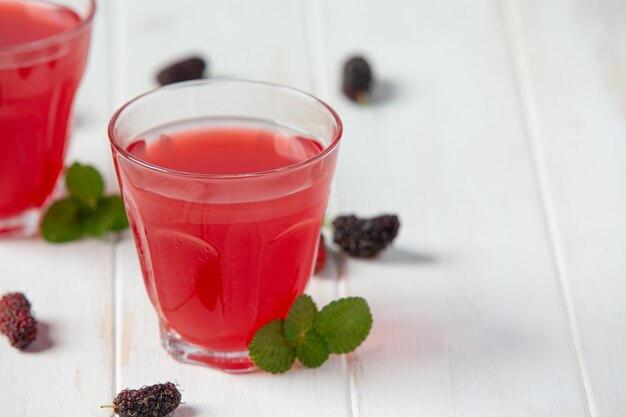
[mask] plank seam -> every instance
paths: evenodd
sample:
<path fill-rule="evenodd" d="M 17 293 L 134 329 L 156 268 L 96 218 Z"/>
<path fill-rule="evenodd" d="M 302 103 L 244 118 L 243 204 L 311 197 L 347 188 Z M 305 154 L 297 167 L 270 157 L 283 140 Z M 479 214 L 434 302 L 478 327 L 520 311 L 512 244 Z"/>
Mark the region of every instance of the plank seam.
<path fill-rule="evenodd" d="M 104 7 L 108 15 L 106 30 L 106 39 L 109 68 L 107 81 L 109 86 L 108 101 L 109 113 L 113 112 L 124 97 L 125 86 L 126 54 L 127 35 L 126 4 L 124 0 L 113 0 Z M 111 285 L 112 289 L 113 325 L 112 337 L 113 351 L 112 376 L 111 380 L 113 395 L 121 390 L 122 371 L 121 367 L 122 349 L 122 303 L 121 266 L 119 262 L 118 250 L 120 250 L 120 243 L 124 239 L 120 236 L 116 236 L 112 242 L 112 256 L 113 274 Z"/>
<path fill-rule="evenodd" d="M 307 56 L 310 75 L 310 88 L 312 93 L 324 100 L 328 97 L 330 87 L 326 69 L 326 58 L 322 6 L 319 0 L 301 0 L 301 5 L 305 30 L 305 40 L 308 51 Z M 340 356 L 342 368 L 347 377 L 347 392 L 349 408 L 349 416 L 354 417 L 360 417 L 357 382 L 353 362 L 355 361 L 354 354 Z M 348 293 L 345 271 L 345 258 L 339 256 L 335 258 L 337 265 L 335 284 L 335 297 L 345 297 Z M 329 206 L 336 209 L 338 201 L 336 193 L 332 192 L 330 196 Z M 332 185 L 337 185 L 337 172 Z"/>
<path fill-rule="evenodd" d="M 328 82 L 326 70 L 324 29 L 321 6 L 318 0 L 302 0 L 301 4 L 303 13 L 305 32 L 305 40 L 308 50 L 307 56 L 310 75 L 310 88 L 312 93 L 324 99 L 328 96 Z"/>
<path fill-rule="evenodd" d="M 541 208 L 554 266 L 561 292 L 562 300 L 577 357 L 579 372 L 586 404 L 590 416 L 595 417 L 599 416 L 587 364 L 584 357 L 579 323 L 568 278 L 569 274 L 565 257 L 561 231 L 558 220 L 551 187 L 538 119 L 538 111 L 536 107 L 536 95 L 533 87 L 528 55 L 528 47 L 523 36 L 521 11 L 517 0 L 498 0 L 503 15 L 505 38 L 515 85 L 517 90 L 520 109 L 523 118 L 526 140 L 530 156 L 533 176 L 538 191 Z"/>
<path fill-rule="evenodd" d="M 352 417 L 360 417 L 360 411 L 357 380 L 356 375 L 356 370 L 354 364 L 358 359 L 355 352 L 353 352 L 343 356 L 342 359 L 347 373 L 350 407 L 350 412 Z M 338 298 L 347 297 L 349 294 L 347 276 L 344 274 L 339 273 L 337 280 L 337 292 Z M 345 271 L 345 264 L 346 260 L 343 256 L 338 261 L 344 264 L 337 270 L 340 271 Z"/>
<path fill-rule="evenodd" d="M 117 331 L 118 327 L 117 318 L 117 297 L 116 299 L 117 286 L 116 282 L 118 273 L 117 268 L 116 244 L 117 240 L 114 236 L 110 241 L 110 259 L 111 273 L 109 287 L 111 297 L 109 305 L 112 322 L 112 327 L 109 334 L 111 347 L 110 380 L 110 394 L 112 399 L 117 394 L 117 364 L 118 360 L 117 339 Z M 113 55 L 113 36 L 114 32 L 113 23 L 115 20 L 113 14 L 114 10 L 109 5 L 99 5 L 98 13 L 103 13 L 105 17 L 103 20 L 105 39 L 105 53 L 109 66 Z M 112 69 L 110 65 L 106 81 L 109 88 L 107 92 L 107 110 L 111 112 L 113 104 L 113 99 L 110 89 L 113 83 Z"/>
<path fill-rule="evenodd" d="M 115 360 L 114 377 L 115 393 L 119 392 L 122 388 L 121 385 L 122 371 L 121 367 L 122 351 L 122 344 L 123 340 L 122 333 L 122 294 L 121 271 L 119 260 L 117 253 L 120 248 L 119 243 L 122 239 L 117 239 L 114 245 L 114 260 L 115 264 L 114 289 L 114 305 L 115 311 L 114 321 L 115 333 L 114 337 L 115 349 Z"/>

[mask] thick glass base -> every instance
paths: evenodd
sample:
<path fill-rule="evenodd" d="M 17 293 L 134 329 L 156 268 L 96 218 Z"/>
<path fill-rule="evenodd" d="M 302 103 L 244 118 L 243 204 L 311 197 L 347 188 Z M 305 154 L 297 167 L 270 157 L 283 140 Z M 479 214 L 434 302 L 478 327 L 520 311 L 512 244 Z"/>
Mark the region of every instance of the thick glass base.
<path fill-rule="evenodd" d="M 41 209 L 37 208 L 38 209 L 31 209 L 19 215 L 8 218 L 0 218 L 0 238 L 7 237 L 29 237 L 35 235 L 38 231 L 39 220 L 41 213 Z"/>
<path fill-rule="evenodd" d="M 256 368 L 250 359 L 247 351 L 235 352 L 226 352 L 212 351 L 189 343 L 183 340 L 178 333 L 172 330 L 167 330 L 161 325 L 161 339 L 163 347 L 178 361 L 185 363 L 207 366 L 231 373 L 244 373 L 254 371 Z"/>

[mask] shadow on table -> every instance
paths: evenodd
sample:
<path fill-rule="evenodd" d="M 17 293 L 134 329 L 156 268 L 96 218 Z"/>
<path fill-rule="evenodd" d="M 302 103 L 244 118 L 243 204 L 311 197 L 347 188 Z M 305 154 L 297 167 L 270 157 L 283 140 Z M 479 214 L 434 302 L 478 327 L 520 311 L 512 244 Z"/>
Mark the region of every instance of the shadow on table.
<path fill-rule="evenodd" d="M 374 259 L 377 262 L 387 264 L 431 264 L 437 261 L 436 257 L 428 253 L 418 252 L 398 247 L 390 247 L 380 256 Z"/>
<path fill-rule="evenodd" d="M 38 321 L 37 332 L 37 336 L 35 340 L 25 350 L 25 352 L 32 353 L 38 353 L 49 349 L 53 347 L 54 343 L 51 337 L 52 330 L 53 326 L 46 322 Z"/>
<path fill-rule="evenodd" d="M 397 94 L 397 88 L 395 84 L 390 80 L 386 79 L 380 79 L 374 83 L 370 92 L 369 97 L 369 105 L 381 105 L 386 103 L 392 100 Z"/>
<path fill-rule="evenodd" d="M 182 405 L 177 408 L 177 410 L 172 414 L 178 417 L 193 417 L 197 415 L 197 413 L 195 409 L 187 405 Z"/>
<path fill-rule="evenodd" d="M 383 265 L 429 265 L 438 262 L 440 259 L 430 254 L 393 246 L 387 249 L 381 254 L 374 258 L 352 258 L 346 254 L 327 246 L 328 261 L 326 266 L 320 271 L 314 274 L 316 278 L 327 279 L 335 279 L 347 276 L 347 261 L 351 259 L 360 262 L 370 262 Z"/>

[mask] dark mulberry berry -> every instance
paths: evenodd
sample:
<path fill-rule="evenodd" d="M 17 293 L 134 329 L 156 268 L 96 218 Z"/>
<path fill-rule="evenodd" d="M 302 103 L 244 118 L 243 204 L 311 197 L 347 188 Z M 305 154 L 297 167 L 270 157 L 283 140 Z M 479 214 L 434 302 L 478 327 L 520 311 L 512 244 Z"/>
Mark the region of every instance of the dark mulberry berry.
<path fill-rule="evenodd" d="M 122 417 L 163 417 L 175 410 L 181 404 L 181 395 L 174 383 L 168 382 L 163 384 L 157 384 L 150 386 L 145 386 L 138 390 L 126 389 L 120 392 L 113 401 L 116 414 Z"/>
<path fill-rule="evenodd" d="M 374 257 L 387 247 L 394 239 L 397 235 L 400 225 L 397 215 L 383 215 L 372 218 L 359 218 L 353 215 L 337 216 L 332 223 L 335 229 L 334 234 L 334 242 L 338 244 L 342 250 L 352 256 L 365 258 Z"/>
<path fill-rule="evenodd" d="M 324 239 L 324 236 L 320 234 L 320 238 L 319 239 L 317 255 L 315 263 L 314 273 L 318 273 L 324 268 L 327 258 L 327 252 Z"/>
<path fill-rule="evenodd" d="M 366 103 L 369 90 L 372 83 L 373 77 L 371 68 L 367 61 L 362 56 L 356 56 L 351 58 L 344 64 L 343 71 L 343 91 L 346 96 L 352 100 L 362 103 Z"/>
<path fill-rule="evenodd" d="M 18 349 L 25 349 L 30 343 L 34 341 L 37 335 L 37 323 L 31 313 L 31 307 L 29 302 L 25 296 L 21 293 L 8 293 L 0 299 L 0 332 L 8 337 L 11 345 Z"/>
<path fill-rule="evenodd" d="M 177 62 L 161 70 L 157 75 L 157 80 L 161 86 L 165 85 L 185 81 L 203 78 L 206 65 L 205 61 L 198 57 L 193 57 Z"/>

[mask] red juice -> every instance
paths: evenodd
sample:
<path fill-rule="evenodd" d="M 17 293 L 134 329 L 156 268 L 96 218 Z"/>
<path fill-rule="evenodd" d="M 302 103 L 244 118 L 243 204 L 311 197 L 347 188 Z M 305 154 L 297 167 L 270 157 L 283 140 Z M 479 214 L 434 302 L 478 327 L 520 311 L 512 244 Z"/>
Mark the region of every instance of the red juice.
<path fill-rule="evenodd" d="M 124 160 L 116 161 L 129 218 L 135 237 L 146 288 L 166 331 L 176 333 L 184 340 L 205 349 L 220 352 L 244 352 L 257 329 L 273 319 L 284 318 L 296 297 L 303 292 L 311 274 L 322 220 L 328 199 L 334 159 L 310 164 L 301 164 L 323 151 L 319 142 L 280 126 L 243 120 L 218 123 L 210 120 L 197 120 L 159 128 L 142 135 L 126 148 L 135 158 L 159 167 L 177 171 L 174 175 L 136 169 L 130 165 L 120 166 Z M 275 170 L 269 175 L 261 172 Z"/>
<path fill-rule="evenodd" d="M 0 148 L 0 234 L 9 231 L 1 226 L 2 220 L 11 218 L 31 209 L 40 207 L 51 193 L 63 166 L 68 134 L 68 122 L 72 102 L 84 69 L 89 43 L 90 25 L 82 25 L 83 21 L 76 13 L 66 8 L 38 1 L 14 0 L 0 0 Z"/>

